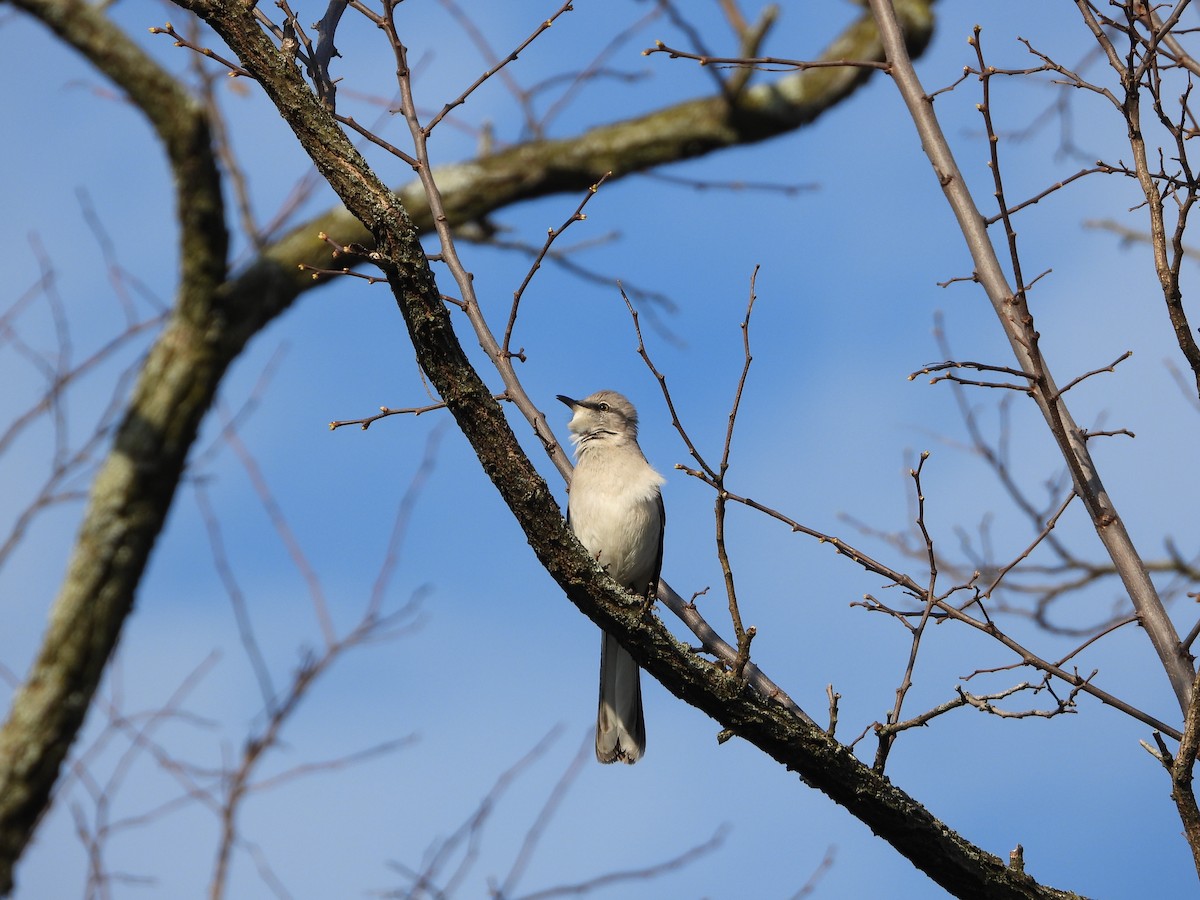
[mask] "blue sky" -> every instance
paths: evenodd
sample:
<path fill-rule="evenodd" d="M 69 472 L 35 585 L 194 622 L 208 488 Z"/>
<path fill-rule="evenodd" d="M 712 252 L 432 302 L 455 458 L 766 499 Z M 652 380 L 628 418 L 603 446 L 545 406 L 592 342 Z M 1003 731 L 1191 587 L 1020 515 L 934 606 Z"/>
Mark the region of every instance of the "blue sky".
<path fill-rule="evenodd" d="M 313 292 L 256 340 L 221 392 L 225 409 L 259 403 L 240 431 L 320 580 L 335 621 L 348 628 L 363 611 L 385 553 L 397 507 L 433 438 L 437 463 L 419 495 L 387 601 L 394 607 L 420 596 L 419 626 L 403 638 L 350 653 L 312 691 L 264 775 L 411 736 L 402 750 L 251 797 L 242 827 L 295 897 L 357 896 L 403 883 L 387 861 L 419 866 L 425 849 L 466 820 L 498 778 L 556 728 L 557 737 L 500 798 L 461 896 L 478 896 L 504 877 L 539 809 L 590 733 L 599 639 L 543 572 L 459 434 L 436 414 L 329 432 L 327 422 L 427 401 L 401 321 L 384 287 L 349 279 Z M 645 337 L 694 441 L 716 459 L 742 357 L 740 328 L 754 266 L 760 266 L 751 336 L 754 358 L 735 439 L 729 486 L 920 576 L 921 566 L 846 521 L 847 516 L 887 533 L 910 528 L 910 462 L 924 449 L 927 522 L 940 549 L 955 557 L 960 537 L 990 515 L 998 556 L 1016 555 L 1033 536 L 983 464 L 968 451 L 950 390 L 907 375 L 941 356 L 931 333 L 939 312 L 958 358 L 1010 364 L 1010 354 L 981 290 L 936 282 L 970 274 L 970 261 L 893 86 L 881 78 L 805 132 L 672 167 L 672 176 L 817 185 L 801 195 L 688 189 L 641 176 L 605 185 L 563 243 L 615 236 L 576 258 L 608 278 L 667 294 L 676 304 Z M 721 848 L 675 873 L 609 891 L 620 897 L 791 897 L 834 849 L 816 897 L 938 898 L 941 890 L 841 809 L 736 739 L 718 746 L 716 725 L 645 679 L 648 755 L 636 768 L 583 765 L 532 860 L 517 893 L 659 863 L 727 828 Z M 962 709 L 899 738 L 889 776 L 967 838 L 1002 856 L 1023 843 L 1029 872 L 1047 884 L 1105 898 L 1180 894 L 1196 882 L 1161 768 L 1138 744 L 1150 731 L 1084 697 L 1075 716 L 1009 722 Z M 0 145 L 6 214 L 0 222 L 5 309 L 41 275 L 31 236 L 43 245 L 71 320 L 77 359 L 104 342 L 123 321 L 77 192 L 85 190 L 123 265 L 167 303 L 177 265 L 169 177 L 147 127 L 91 70 L 24 17 L 6 9 L 0 30 L 7 116 L 19 136 Z M 1146 557 L 1160 558 L 1167 534 L 1189 555 L 1194 545 L 1196 406 L 1176 389 L 1164 361 L 1177 357 L 1147 252 L 1082 226 L 1097 217 L 1142 227 L 1135 184 L 1092 177 L 1042 202 L 1018 220 L 1026 277 L 1052 267 L 1030 298 L 1059 383 L 1133 350 L 1130 361 L 1071 392 L 1076 419 L 1135 431 L 1095 449 L 1111 494 Z M 236 753 L 263 706 L 209 547 L 195 482 L 221 517 L 228 554 L 277 686 L 321 638 L 308 591 L 234 454 L 224 447 L 197 459 L 155 553 L 104 693 L 129 713 L 156 709 L 215 652 L 184 705 L 191 715 L 163 724 L 158 739 L 189 763 L 215 767 Z M 830 682 L 842 694 L 839 733 L 848 740 L 888 711 L 909 650 L 905 631 L 850 604 L 884 586 L 820 545 L 742 508 L 730 510 L 730 552 L 758 663 L 820 722 Z M 672 467 L 689 461 L 653 379 L 635 353 L 634 331 L 615 286 L 584 283 L 548 265 L 525 294 L 515 342 L 529 353 L 520 375 L 563 438 L 567 413 L 552 397 L 615 387 L 638 403 L 645 454 L 668 477 L 665 577 L 684 595 L 711 587 L 703 607 L 714 624 L 724 623 L 709 490 Z M 917 68 L 929 90 L 952 82 L 975 55 L 965 41 L 978 21 L 995 65 L 1029 66 L 1019 35 L 1074 66 L 1086 57 L 1086 36 L 1066 4 L 940 3 L 937 39 Z M 109 867 L 154 881 L 114 885 L 114 896 L 195 896 L 211 875 L 217 820 L 196 803 L 111 838 Z M 79 518 L 78 504 L 44 514 L 0 573 L 0 663 L 21 674 L 35 651 Z M 591 85 L 550 129 L 554 137 L 711 91 L 710 75 L 690 62 L 638 54 L 655 40 L 686 41 L 662 19 L 627 41 L 612 65 L 647 73 L 640 83 Z M 1100 99 L 1072 96 L 1074 140 L 1091 158 L 1063 158 L 1054 125 L 1003 145 L 1008 196 L 1021 199 L 1101 158 L 1129 157 L 1121 122 Z M 224 82 L 220 90 L 261 218 L 269 218 L 307 167 L 292 137 L 252 86 Z M 486 67 L 437 5 L 410 0 L 402 8 L 422 105 L 437 110 Z M 512 73 L 526 84 L 584 64 L 648 5 L 582 2 L 524 54 Z M 70 806 L 92 808 L 77 784 L 50 813 L 18 874 L 20 898 L 82 894 L 87 859 L 75 835 Z M 1127 628 L 1090 649 L 1079 665 L 1107 688 L 1174 722 L 1174 701 L 1144 633 Z M 945 625 L 928 633 L 906 709 L 913 714 L 949 699 L 964 674 L 1013 661 L 1000 645 Z M 344 103 L 364 120 L 371 114 L 348 90 L 388 95 L 392 65 L 373 28 L 349 19 L 339 38 Z M 973 81 L 938 99 L 937 110 L 982 207 L 992 192 Z M 529 261 L 494 249 L 461 247 L 493 326 L 500 328 Z M 786 10 L 765 52 L 782 57 L 812 57 L 856 8 Z M 1062 468 L 1039 418 L 1017 399 L 1011 443 L 1021 483 L 1033 495 Z M 22 506 L 46 471 L 51 435 L 45 427 L 18 440 L 0 462 L 5 514 Z M 503 210 L 493 218 L 508 237 L 537 245 L 580 201 L 563 195 Z M 178 783 L 142 754 L 114 800 L 114 815 L 137 815 L 178 794 Z M 1022 129 L 1056 98 L 1056 88 L 1032 79 L 997 84 L 992 107 L 1003 129 Z M 145 29 L 185 17 L 164 4 L 119 4 L 112 13 L 162 62 L 179 72 L 192 60 Z M 512 2 L 485 6 L 478 24 L 505 53 L 553 9 Z M 462 122 L 491 122 L 500 141 L 520 139 L 520 114 L 497 80 L 459 110 Z M 0 351 L 3 422 L 23 410 L 45 387 L 33 368 L 7 344 Z M 67 403 L 76 440 L 111 394 L 116 364 L 83 382 Z M 55 347 L 43 298 L 18 321 L 24 340 L 43 353 Z M 1072 600 L 1069 614 L 1094 622 L 1121 600 L 1111 584 Z M 431 148 L 436 163 L 469 157 L 476 138 L 443 125 Z M 271 896 L 245 851 L 236 857 L 230 896 Z M 1049 658 L 1074 646 L 1010 617 L 1002 624 Z M 1100 548 L 1076 509 L 1062 523 L 1069 544 L 1097 560 Z M 561 482 L 522 421 L 513 426 L 561 498 Z M 695 15 L 718 52 L 729 52 L 716 11 L 705 4 Z M 994 430 L 995 391 L 969 395 Z M 1027 676 L 1004 672 L 968 688 L 998 690 Z M 96 773 L 113 772 L 124 744 L 98 754 Z M 404 183 L 405 166 L 376 158 L 387 180 Z M 105 722 L 94 714 L 80 747 L 95 742 Z M 1191 628 L 1193 610 L 1175 604 L 1179 630 Z M 219 436 L 211 415 L 198 450 Z M 463 319 L 461 340 L 485 364 Z"/>

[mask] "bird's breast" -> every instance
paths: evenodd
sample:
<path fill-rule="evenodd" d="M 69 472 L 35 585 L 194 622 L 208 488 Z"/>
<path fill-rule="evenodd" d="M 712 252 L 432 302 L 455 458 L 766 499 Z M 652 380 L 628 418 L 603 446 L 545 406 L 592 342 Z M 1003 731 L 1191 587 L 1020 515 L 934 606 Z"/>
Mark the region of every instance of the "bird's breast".
<path fill-rule="evenodd" d="M 571 526 L 581 543 L 618 582 L 642 591 L 654 575 L 661 526 L 658 497 L 661 478 L 643 461 L 644 470 L 637 470 L 622 477 L 584 465 L 577 466 L 569 499 Z"/>

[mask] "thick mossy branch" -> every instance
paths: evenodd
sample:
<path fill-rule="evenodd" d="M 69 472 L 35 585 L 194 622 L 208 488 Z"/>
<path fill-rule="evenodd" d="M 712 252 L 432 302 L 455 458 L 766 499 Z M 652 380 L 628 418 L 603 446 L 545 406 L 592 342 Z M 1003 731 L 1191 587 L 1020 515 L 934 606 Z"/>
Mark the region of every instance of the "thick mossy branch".
<path fill-rule="evenodd" d="M 173 168 L 181 263 L 176 309 L 145 363 L 126 411 L 115 433 L 113 448 L 96 477 L 77 541 L 39 653 L 0 733 L 0 894 L 12 889 L 12 870 L 46 808 L 62 764 L 90 706 L 179 483 L 200 423 L 229 362 L 242 348 L 222 343 L 223 318 L 214 300 L 225 279 L 228 238 L 209 124 L 201 107 L 95 7 L 72 0 L 17 0 L 16 5 L 38 18 L 112 79 L 149 118 Z"/>
<path fill-rule="evenodd" d="M 518 202 L 557 193 L 584 191 L 610 172 L 609 181 L 676 162 L 783 135 L 809 124 L 841 103 L 872 76 L 873 69 L 849 66 L 808 70 L 746 89 L 734 100 L 718 95 L 684 102 L 639 117 L 597 127 L 573 138 L 527 142 L 488 156 L 434 169 L 451 225 L 469 223 Z M 319 269 L 328 267 L 328 247 L 314 237 L 324 231 L 340 243 L 374 248 L 374 237 L 351 213 L 341 207 L 306 221 L 262 254 L 242 279 L 232 281 L 228 289 L 249 304 L 262 303 L 264 282 L 270 285 L 266 308 L 281 309 L 299 294 L 320 284 L 299 269 L 303 265 Z M 825 60 L 882 60 L 882 49 L 872 20 L 866 14 L 832 42 L 818 58 Z M 932 2 L 909 0 L 899 5 L 914 56 L 924 50 L 933 34 Z M 424 233 L 432 228 L 429 206 L 419 181 L 414 181 L 395 190 L 417 229 Z"/>

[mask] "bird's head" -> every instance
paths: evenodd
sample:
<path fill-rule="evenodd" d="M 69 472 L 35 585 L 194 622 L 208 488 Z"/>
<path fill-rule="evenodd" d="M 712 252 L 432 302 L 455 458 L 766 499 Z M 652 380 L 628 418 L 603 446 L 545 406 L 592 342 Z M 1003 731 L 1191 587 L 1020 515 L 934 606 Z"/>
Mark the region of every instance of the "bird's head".
<path fill-rule="evenodd" d="M 637 413 L 632 403 L 620 393 L 609 390 L 601 390 L 581 400 L 577 400 L 558 394 L 557 399 L 570 407 L 574 413 L 568 425 L 573 440 L 582 449 L 588 442 L 613 440 L 623 438 L 636 438 L 638 421 Z"/>

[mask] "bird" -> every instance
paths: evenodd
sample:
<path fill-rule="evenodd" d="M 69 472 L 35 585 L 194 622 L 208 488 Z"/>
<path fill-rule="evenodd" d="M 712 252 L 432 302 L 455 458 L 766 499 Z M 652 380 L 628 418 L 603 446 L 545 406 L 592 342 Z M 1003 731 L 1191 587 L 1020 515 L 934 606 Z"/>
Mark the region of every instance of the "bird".
<path fill-rule="evenodd" d="M 634 406 L 623 394 L 603 389 L 579 401 L 560 394 L 556 397 L 573 411 L 568 426 L 575 449 L 576 463 L 568 497 L 568 524 L 581 543 L 614 580 L 633 593 L 648 598 L 656 594 L 662 562 L 665 513 L 660 489 L 666 480 L 647 462 L 637 441 L 638 416 Z M 596 734 L 596 758 L 602 763 L 624 762 L 631 765 L 644 756 L 646 741 L 639 668 L 632 656 L 610 634 L 602 633 L 599 694 Z"/>

